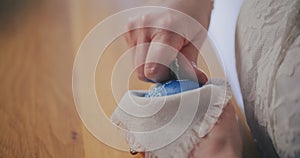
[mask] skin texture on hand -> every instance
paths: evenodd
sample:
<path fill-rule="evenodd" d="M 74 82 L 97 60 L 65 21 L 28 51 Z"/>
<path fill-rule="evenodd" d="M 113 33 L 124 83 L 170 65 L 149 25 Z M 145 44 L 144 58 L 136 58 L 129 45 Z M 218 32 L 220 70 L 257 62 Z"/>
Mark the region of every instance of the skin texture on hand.
<path fill-rule="evenodd" d="M 152 12 L 129 19 L 128 26 L 128 33 L 126 33 L 125 38 L 129 48 L 135 47 L 134 51 L 136 71 L 140 80 L 151 82 L 163 82 L 172 79 L 170 75 L 170 70 L 168 67 L 178 56 L 179 51 L 189 62 L 188 63 L 178 58 L 179 68 L 179 76 L 183 76 L 183 79 L 191 79 L 193 75 L 196 75 L 198 82 L 202 84 L 207 83 L 207 78 L 203 71 L 198 68 L 195 63 L 197 63 L 198 51 L 187 39 L 173 32 L 166 30 L 154 28 L 142 28 L 144 26 L 151 24 L 157 24 L 161 26 L 172 27 L 180 27 L 186 30 L 186 33 L 190 29 L 188 25 L 184 24 L 184 19 L 181 17 L 172 15 L 170 12 L 166 11 L 160 13 Z M 209 24 L 211 11 L 212 7 L 212 3 L 208 0 L 168 0 L 166 1 L 160 1 L 159 5 L 175 9 L 189 15 L 203 25 L 203 28 L 207 29 Z M 175 52 L 162 45 L 158 45 L 153 43 L 162 43 L 168 45 L 178 51 Z M 138 26 L 141 27 L 140 29 L 132 29 Z M 189 34 L 197 34 L 197 32 L 192 32 Z"/>
<path fill-rule="evenodd" d="M 124 35 L 129 48 L 134 48 L 134 60 L 138 77 L 141 80 L 149 82 L 163 82 L 171 79 L 169 68 L 164 65 L 170 65 L 177 57 L 179 66 L 179 76 L 184 76 L 185 79 L 189 79 L 194 74 L 195 74 L 199 83 L 204 84 L 206 83 L 208 79 L 204 72 L 197 67 L 196 62 L 197 64 L 198 51 L 194 45 L 184 37 L 170 31 L 161 29 L 145 27 L 142 26 L 149 26 L 149 24 L 157 24 L 166 28 L 171 27 L 178 27 L 186 30 L 189 35 L 194 33 L 195 37 L 191 40 L 202 40 L 200 39 L 195 39 L 202 36 L 196 35 L 200 32 L 188 32 L 191 28 L 187 24 L 183 23 L 185 20 L 178 16 L 174 16 L 167 11 L 165 12 L 152 12 L 129 19 L 128 26 L 129 31 Z M 237 124 L 235 112 L 231 104 L 228 104 L 225 108 L 217 123 L 209 134 L 204 138 L 202 142 L 195 146 L 190 154 L 189 158 L 197 158 L 201 157 L 208 158 L 216 158 L 220 157 L 225 158 L 242 158 L 242 142 L 238 126 Z M 158 6 L 163 6 L 175 9 L 193 17 L 196 20 L 207 30 L 210 20 L 210 16 L 212 8 L 212 4 L 210 0 L 167 0 L 165 1 L 156 1 Z M 174 51 L 162 45 L 158 45 L 154 43 L 162 43 L 168 45 L 177 51 Z M 179 57 L 178 59 L 178 53 L 180 53 L 189 61 L 186 62 Z M 138 27 L 140 29 L 132 29 Z"/>

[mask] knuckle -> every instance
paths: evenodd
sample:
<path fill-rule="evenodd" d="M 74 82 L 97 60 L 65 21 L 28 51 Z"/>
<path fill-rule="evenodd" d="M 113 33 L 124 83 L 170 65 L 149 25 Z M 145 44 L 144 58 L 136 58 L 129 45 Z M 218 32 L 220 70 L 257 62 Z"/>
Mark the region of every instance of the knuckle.
<path fill-rule="evenodd" d="M 137 21 L 138 26 L 139 28 L 143 28 L 146 27 L 149 22 L 148 23 L 149 15 L 148 14 L 144 14 L 140 16 L 139 17 Z"/>
<path fill-rule="evenodd" d="M 127 27 L 128 31 L 132 31 L 130 30 L 134 28 L 134 22 L 131 20 L 129 20 L 127 24 Z"/>
<path fill-rule="evenodd" d="M 156 64 L 146 64 L 144 70 L 145 77 L 147 77 L 149 79 L 155 79 L 156 76 L 158 72 L 158 65 Z"/>
<path fill-rule="evenodd" d="M 155 40 L 157 40 L 154 42 L 163 42 L 164 43 L 170 40 L 171 38 L 170 32 L 166 30 L 162 29 L 160 29 L 156 32 L 155 36 Z"/>
<path fill-rule="evenodd" d="M 163 79 L 163 75 L 165 74 L 161 74 L 161 66 L 159 64 L 155 63 L 148 63 L 150 64 L 146 64 L 144 68 L 144 74 L 145 78 L 146 78 L 154 82 L 158 82 L 162 80 Z"/>
<path fill-rule="evenodd" d="M 137 17 L 130 17 L 128 20 L 127 25 L 127 29 L 130 31 L 135 29 L 137 22 Z"/>
<path fill-rule="evenodd" d="M 172 26 L 173 22 L 172 17 L 168 14 L 166 15 L 165 15 L 162 22 L 162 26 L 164 29 L 168 29 Z"/>
<path fill-rule="evenodd" d="M 124 36 L 125 39 L 127 43 L 131 43 L 132 39 L 132 37 L 130 33 L 128 31 Z"/>
<path fill-rule="evenodd" d="M 145 23 L 147 22 L 149 18 L 149 14 L 145 14 L 141 16 L 141 21 L 143 24 L 147 24 Z"/>

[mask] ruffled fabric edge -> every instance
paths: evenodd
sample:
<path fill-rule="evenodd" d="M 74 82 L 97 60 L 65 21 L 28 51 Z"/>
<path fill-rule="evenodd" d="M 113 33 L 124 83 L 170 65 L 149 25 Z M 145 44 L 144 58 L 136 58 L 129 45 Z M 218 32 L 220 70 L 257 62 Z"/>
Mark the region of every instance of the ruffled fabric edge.
<path fill-rule="evenodd" d="M 183 134 L 183 137 L 184 141 L 180 141 L 175 148 L 177 149 L 170 154 L 170 158 L 181 157 L 187 157 L 186 154 L 183 155 L 182 153 L 190 153 L 194 147 L 196 145 L 202 141 L 203 137 L 204 137 L 211 131 L 218 120 L 218 119 L 222 113 L 224 108 L 232 97 L 232 93 L 229 84 L 223 80 L 219 79 L 210 79 L 206 84 L 206 85 L 211 84 L 223 87 L 226 93 L 225 97 L 223 96 L 219 96 L 220 103 L 218 104 L 213 104 L 209 105 L 204 117 L 202 121 L 197 122 L 192 126 L 191 130 L 187 130 L 185 134 Z M 160 154 L 154 151 L 152 152 L 146 152 L 145 154 L 145 158 L 158 158 Z"/>
<path fill-rule="evenodd" d="M 158 150 L 145 152 L 145 158 L 178 158 L 187 157 L 192 150 L 196 144 L 201 143 L 202 139 L 212 130 L 218 119 L 222 113 L 224 108 L 232 97 L 232 93 L 230 87 L 228 83 L 221 79 L 210 79 L 205 85 L 213 84 L 221 88 L 227 93 L 222 96 L 217 96 L 220 97 L 216 100 L 219 100 L 218 104 L 211 104 L 209 105 L 202 121 L 200 120 L 195 120 L 189 128 L 176 140 L 172 143 L 173 151 L 167 151 L 163 148 Z M 143 151 L 143 146 L 136 141 L 134 135 L 129 132 L 123 132 L 122 135 L 128 143 L 131 148 L 136 149 Z M 120 127 L 126 129 L 126 125 L 121 122 L 122 118 L 117 117 L 121 111 L 117 108 L 111 116 L 111 121 Z M 167 157 L 161 155 L 165 153 L 165 151 L 169 153 Z"/>

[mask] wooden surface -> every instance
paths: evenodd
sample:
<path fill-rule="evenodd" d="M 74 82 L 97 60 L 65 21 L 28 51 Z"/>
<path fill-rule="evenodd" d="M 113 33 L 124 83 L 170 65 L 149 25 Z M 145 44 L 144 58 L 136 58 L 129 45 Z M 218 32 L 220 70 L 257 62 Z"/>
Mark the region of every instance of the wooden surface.
<path fill-rule="evenodd" d="M 0 6 L 0 76 L 0 158 L 45 158 L 49 157 L 58 158 L 92 158 L 97 157 L 102 158 L 133 157 L 127 152 L 123 152 L 110 148 L 97 140 L 85 129 L 80 120 L 75 108 L 72 96 L 72 66 L 76 51 L 81 41 L 89 30 L 102 19 L 116 11 L 115 3 L 107 1 L 75 1 L 45 0 L 2 0 Z"/>
<path fill-rule="evenodd" d="M 77 50 L 81 42 L 90 29 L 104 18 L 120 10 L 117 6 L 116 1 L 85 0 L 86 1 L 74 0 L 65 1 L 57 0 L 1 0 L 0 5 L 0 124 L 0 158 L 46 158 L 50 157 L 57 158 L 93 158 L 97 157 L 101 158 L 132 157 L 128 152 L 119 151 L 109 147 L 95 139 L 86 129 L 79 118 L 75 108 L 72 96 L 72 71 L 73 61 Z M 107 98 L 102 100 L 105 112 L 109 115 L 115 107 L 110 104 L 114 104 L 112 96 L 100 93 L 109 89 L 104 83 L 110 80 L 99 72 L 96 76 L 97 81 L 103 81 L 95 84 L 99 97 Z M 112 59 L 116 60 L 121 51 L 119 51 L 122 44 L 117 42 L 108 48 L 107 52 L 120 52 L 112 55 Z M 148 85 L 133 85 L 138 82 L 133 80 L 130 84 L 141 89 Z M 104 65 L 111 65 L 104 60 Z"/>

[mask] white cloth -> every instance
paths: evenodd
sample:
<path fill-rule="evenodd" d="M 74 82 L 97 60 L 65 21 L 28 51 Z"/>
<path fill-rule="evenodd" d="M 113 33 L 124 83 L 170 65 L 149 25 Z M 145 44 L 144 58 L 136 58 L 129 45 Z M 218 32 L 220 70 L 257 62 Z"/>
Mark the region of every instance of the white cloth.
<path fill-rule="evenodd" d="M 247 121 L 258 146 L 262 152 L 262 157 L 271 158 L 281 157 L 282 158 L 300 158 L 300 92 L 299 88 L 300 74 L 300 0 L 262 0 L 248 0 L 243 3 L 238 21 L 236 39 L 237 69 L 243 96 Z"/>
<path fill-rule="evenodd" d="M 204 136 L 211 130 L 222 112 L 223 107 L 225 106 L 231 97 L 231 92 L 226 83 L 219 80 L 218 81 L 210 82 L 200 88 L 169 96 L 148 98 L 143 97 L 146 91 L 130 91 L 126 93 L 120 102 L 119 105 L 111 116 L 112 122 L 122 130 L 122 133 L 131 148 L 136 151 L 145 152 L 146 158 L 152 158 L 156 157 L 163 158 L 181 158 L 188 157 L 188 155 L 193 148 L 195 144 L 199 143 Z"/>

